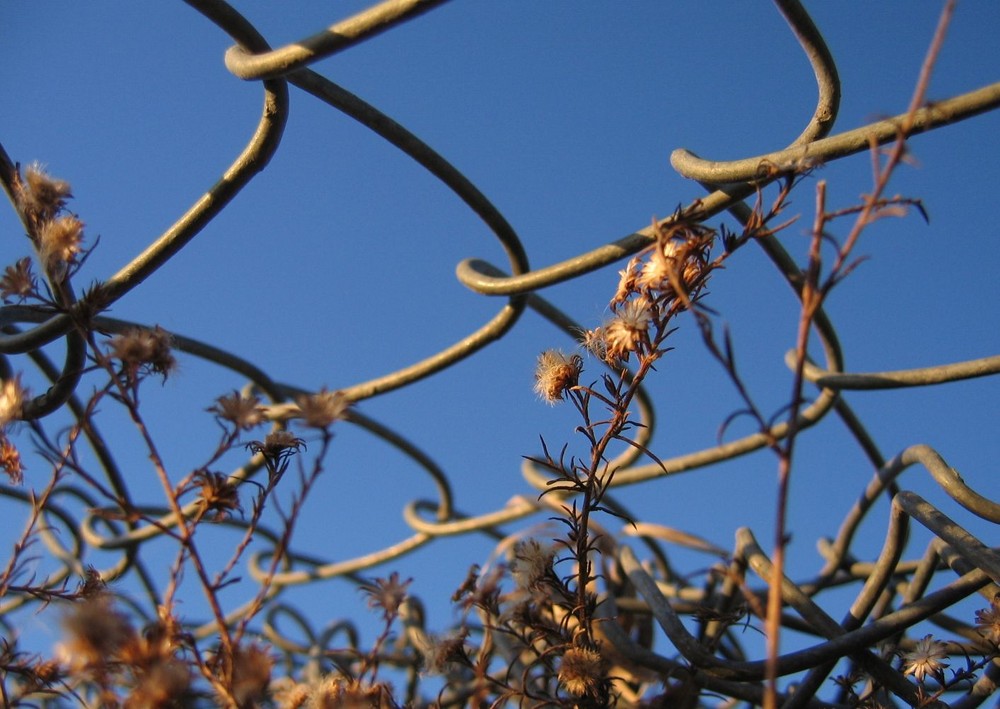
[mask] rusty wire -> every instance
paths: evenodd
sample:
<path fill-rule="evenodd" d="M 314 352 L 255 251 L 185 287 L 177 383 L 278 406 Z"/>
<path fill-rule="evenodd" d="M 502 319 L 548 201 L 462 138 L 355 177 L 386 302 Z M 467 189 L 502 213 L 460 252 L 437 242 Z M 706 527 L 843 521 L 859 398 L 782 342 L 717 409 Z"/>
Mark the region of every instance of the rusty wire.
<path fill-rule="evenodd" d="M 388 0 L 301 41 L 273 50 L 255 28 L 223 0 L 187 0 L 188 4 L 231 36 L 236 44 L 225 55 L 226 66 L 237 78 L 261 82 L 263 106 L 255 134 L 227 171 L 175 223 L 97 288 L 77 299 L 71 288 L 55 287 L 63 313 L 18 304 L 0 308 L 0 354 L 30 353 L 52 386 L 25 407 L 26 419 L 40 419 L 65 406 L 80 420 L 87 416 L 77 388 L 84 365 L 84 340 L 74 328 L 90 307 L 105 310 L 175 256 L 241 192 L 277 151 L 289 112 L 289 84 L 361 123 L 417 162 L 454 192 L 490 229 L 508 256 L 507 270 L 474 258 L 457 266 L 460 283 L 480 295 L 505 297 L 494 316 L 470 334 L 422 361 L 341 389 L 354 403 L 411 384 L 452 366 L 508 334 L 526 309 L 532 309 L 574 338 L 584 329 L 538 293 L 543 289 L 621 261 L 652 244 L 656 230 L 681 220 L 700 222 L 727 209 L 743 224 L 753 217 L 743 200 L 765 185 L 799 171 L 895 141 L 906 117 L 901 115 L 833 134 L 841 94 L 836 65 L 820 33 L 798 0 L 776 0 L 816 75 L 818 100 L 807 126 L 785 149 L 725 163 L 705 160 L 680 147 L 670 157 L 676 171 L 705 185 L 709 193 L 656 224 L 550 265 L 530 267 L 525 247 L 503 215 L 469 179 L 415 135 L 371 105 L 309 68 L 313 63 L 438 7 L 444 0 Z M 614 490 L 734 459 L 807 429 L 833 412 L 843 419 L 864 449 L 871 450 L 877 473 L 843 521 L 837 536 L 820 544 L 826 564 L 813 579 L 785 580 L 782 591 L 786 606 L 799 614 L 787 623 L 816 639 L 814 645 L 777 657 L 779 675 L 801 675 L 798 692 L 782 696 L 785 706 L 829 706 L 817 698 L 835 663 L 847 657 L 906 703 L 920 702 L 913 685 L 874 648 L 880 641 L 899 638 L 918 623 L 1000 583 L 1000 554 L 925 500 L 902 488 L 898 478 L 913 465 L 926 470 L 940 489 L 975 517 L 1000 525 L 1000 503 L 971 487 L 929 446 L 911 445 L 889 461 L 880 460 L 863 426 L 840 395 L 840 391 L 929 386 L 999 373 L 1000 355 L 904 371 L 868 373 L 845 372 L 834 323 L 821 311 L 814 323 L 826 361 L 806 364 L 805 376 L 820 392 L 794 423 L 783 422 L 736 440 L 645 464 L 637 445 L 614 459 Z M 354 411 L 347 419 L 407 455 L 434 484 L 436 499 L 409 501 L 402 513 L 413 534 L 357 558 L 337 560 L 295 545 L 276 573 L 268 574 L 269 553 L 255 550 L 248 565 L 249 579 L 271 583 L 263 632 L 273 645 L 304 666 L 319 651 L 360 642 L 349 622 L 319 630 L 294 607 L 280 602 L 282 589 L 336 577 L 353 578 L 446 536 L 479 533 L 502 539 L 504 526 L 546 512 L 558 514 L 562 499 L 520 493 L 499 509 L 466 516 L 455 507 L 448 475 L 422 449 L 382 423 Z M 762 701 L 765 662 L 717 653 L 705 641 L 721 628 L 692 634 L 679 615 L 687 602 L 721 609 L 735 602 L 741 590 L 729 584 L 709 591 L 673 572 L 658 537 L 679 538 L 652 520 L 639 520 L 630 534 L 643 541 L 653 558 L 644 565 L 627 545 L 607 550 L 664 634 L 653 643 L 640 645 L 611 621 L 606 636 L 624 656 L 661 677 L 691 677 L 704 691 L 756 703 Z M 155 604 L 159 599 L 143 554 L 144 546 L 178 526 L 175 511 L 131 501 L 148 516 L 146 521 L 108 522 L 109 505 L 82 486 L 65 483 L 47 506 L 40 538 L 61 566 L 44 581 L 53 590 L 83 571 L 85 549 L 121 553 L 102 573 L 113 578 L 135 577 Z M 299 415 L 294 397 L 304 391 L 280 384 L 242 357 L 177 333 L 176 349 L 241 375 L 267 400 L 267 417 L 278 425 Z M 1000 83 L 922 106 L 914 115 L 910 135 L 939 128 L 1000 107 Z M 725 564 L 751 570 L 760 580 L 747 592 L 763 597 L 772 563 L 749 529 L 741 529 L 731 553 L 687 536 L 683 544 L 726 557 Z M 874 561 L 857 560 L 851 550 L 856 531 L 878 499 L 888 495 L 892 500 L 883 549 Z M 824 590 L 847 583 L 861 586 L 846 617 L 837 621 L 815 599 Z M 776 238 L 767 235 L 757 242 L 792 288 L 800 288 L 801 271 Z M 902 559 L 911 520 L 929 529 L 937 539 L 920 560 Z M 95 430 L 85 430 L 113 489 L 123 491 L 112 448 Z M 950 705 L 972 708 L 992 696 L 998 670 L 992 663 L 974 688 Z M 653 404 L 643 393 L 638 400 L 641 446 L 653 439 Z M 0 180 L 14 202 L 15 163 L 0 146 Z M 636 600 L 607 591 L 599 613 L 613 619 L 619 606 L 635 609 Z M 136 324 L 99 315 L 88 321 L 99 332 L 122 332 Z M 0 606 L 0 617 L 38 601 L 32 595 L 9 593 Z M 535 490 L 545 490 L 550 478 L 528 459 L 522 473 Z M 48 361 L 41 349 L 62 338 L 67 356 L 61 368 Z M 262 464 L 259 453 L 232 474 L 237 481 L 251 480 Z M 260 523 L 255 536 L 275 548 L 282 532 Z M 218 628 L 211 621 L 190 629 L 197 638 L 212 638 Z M 28 505 L 32 496 L 5 484 L 4 496 Z M 74 500 L 88 509 L 80 518 L 58 499 Z M 898 593 L 903 600 L 894 610 L 879 599 Z M 228 610 L 227 620 L 237 622 L 249 606 Z M 929 592 L 930 578 L 951 579 Z M 180 512 L 195 514 L 194 502 Z M 224 523 L 239 528 L 241 519 Z"/>

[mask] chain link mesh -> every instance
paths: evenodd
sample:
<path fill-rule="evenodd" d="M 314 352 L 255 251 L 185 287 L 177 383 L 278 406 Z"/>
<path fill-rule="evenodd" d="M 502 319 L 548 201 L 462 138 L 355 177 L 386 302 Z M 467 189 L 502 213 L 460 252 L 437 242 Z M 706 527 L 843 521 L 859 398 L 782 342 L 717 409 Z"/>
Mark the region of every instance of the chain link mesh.
<path fill-rule="evenodd" d="M 728 210 L 801 297 L 806 274 L 772 234 L 761 232 L 761 208 L 744 202 L 817 166 L 969 118 L 1000 106 L 1000 82 L 930 104 L 920 101 L 906 113 L 839 133 L 833 131 L 841 94 L 834 60 L 805 9 L 794 0 L 776 2 L 813 67 L 818 86 L 816 109 L 801 135 L 780 151 L 728 162 L 707 161 L 681 148 L 670 159 L 677 172 L 706 186 L 707 194 L 643 230 L 548 266 L 531 268 L 525 247 L 507 220 L 475 184 L 404 126 L 309 67 L 318 61 L 437 8 L 444 0 L 390 0 L 295 43 L 272 50 L 256 28 L 219 0 L 187 2 L 237 42 L 224 58 L 230 73 L 261 85 L 265 100 L 256 133 L 219 181 L 132 262 L 98 285 L 80 291 L 71 280 L 75 253 L 64 259 L 64 271 L 39 261 L 48 286 L 45 303 L 7 304 L 0 310 L 4 381 L 17 381 L 8 357 L 26 352 L 51 384 L 43 394 L 24 400 L 20 412 L 54 473 L 49 486 L 4 484 L 9 519 L 30 519 L 28 532 L 7 525 L 14 553 L 3 579 L 1 617 L 12 640 L 25 612 L 85 592 L 72 586 L 97 563 L 101 579 L 129 589 L 129 612 L 151 624 L 172 597 L 174 578 L 164 589 L 156 565 L 184 546 L 197 523 L 214 513 L 220 523 L 204 536 L 226 552 L 202 551 L 218 568 L 189 572 L 224 598 L 209 620 L 183 628 L 194 646 L 215 647 L 221 627 L 250 628 L 278 652 L 289 675 L 316 678 L 366 656 L 353 625 L 345 621 L 321 628 L 285 597 L 286 591 L 340 576 L 362 584 L 373 570 L 447 537 L 483 534 L 509 554 L 520 534 L 510 530 L 541 515 L 564 516 L 573 495 L 535 495 L 553 487 L 552 457 L 528 458 L 522 472 L 535 491 L 517 495 L 499 509 L 466 516 L 454 504 L 451 479 L 423 450 L 382 423 L 347 405 L 414 384 L 454 366 L 499 339 L 513 337 L 521 315 L 530 309 L 577 339 L 586 331 L 539 292 L 656 248 L 663 236 L 694 228 Z M 173 349 L 231 371 L 250 383 L 215 410 L 224 426 L 218 456 L 184 483 L 170 503 L 136 498 L 116 458 L 115 443 L 99 432 L 97 410 L 136 395 L 141 377 L 170 372 L 170 361 L 156 361 L 156 339 L 135 345 L 135 324 L 103 313 L 175 256 L 244 189 L 275 155 L 289 114 L 290 86 L 360 122 L 445 184 L 493 233 L 508 258 L 502 267 L 474 258 L 457 265 L 460 283 L 476 293 L 504 298 L 492 318 L 463 338 L 420 361 L 338 391 L 309 392 L 276 381 L 245 358 L 175 332 L 169 336 Z M 600 543 L 597 619 L 604 648 L 615 655 L 620 705 L 641 704 L 654 686 L 666 691 L 656 706 L 694 706 L 720 696 L 753 703 L 764 702 L 768 675 L 798 678 L 780 697 L 783 706 L 874 705 L 889 694 L 860 698 L 851 684 L 830 691 L 827 679 L 841 659 L 905 703 L 935 702 L 905 676 L 913 673 L 875 647 L 921 648 L 907 631 L 932 617 L 954 636 L 948 655 L 982 658 L 963 682 L 951 682 L 950 706 L 970 707 L 989 701 L 1000 678 L 996 657 L 999 607 L 983 612 L 983 624 L 947 616 L 948 610 L 975 592 L 990 597 L 1000 579 L 1000 554 L 906 486 L 900 475 L 913 466 L 925 470 L 944 493 L 974 517 L 1000 524 L 1000 502 L 968 486 L 933 447 L 916 444 L 885 460 L 842 393 L 950 383 L 1000 373 L 1000 356 L 899 371 L 845 372 L 835 326 L 820 308 L 811 321 L 827 359 L 803 364 L 803 376 L 819 393 L 790 419 L 779 418 L 740 439 L 662 459 L 645 455 L 653 436 L 653 403 L 641 388 L 634 399 L 638 424 L 632 443 L 606 465 L 614 474 L 602 503 L 608 511 L 631 517 L 615 499 L 616 490 L 732 461 L 801 434 L 829 415 L 841 419 L 877 471 L 831 538 L 820 542 L 825 566 L 810 579 L 782 579 L 783 624 L 813 640 L 802 648 L 770 658 L 747 656 L 736 631 L 747 615 L 762 616 L 775 561 L 745 528 L 728 551 L 652 519 L 629 519 L 634 548 L 607 535 Z M 319 418 L 318 432 L 336 418 L 361 428 L 412 460 L 427 475 L 438 495 L 431 501 L 414 498 L 402 511 L 410 533 L 380 549 L 343 560 L 289 533 L 324 462 L 330 437 L 298 438 L 298 424 Z M 379 662 L 407 676 L 409 701 L 417 700 L 432 639 L 415 598 L 403 610 L 400 640 L 379 648 Z M 0 147 L 0 178 L 27 231 L 39 245 L 46 217 L 25 201 L 32 182 Z M 856 556 L 855 536 L 880 499 L 892 499 L 882 550 L 874 557 Z M 233 549 L 250 549 L 244 583 L 254 587 L 236 603 L 217 581 Z M 40 701 L 23 667 L 12 643 L 4 665 L 9 693 Z M 474 691 L 475 676 L 450 674 L 440 702 L 459 704 L 486 700 Z M 712 573 L 693 575 L 675 569 L 671 545 L 716 558 Z M 903 558 L 908 529 L 913 521 L 933 532 L 933 541 L 918 559 Z M 274 425 L 272 433 L 244 449 L 235 446 L 242 423 L 257 417 Z M 850 612 L 840 622 L 819 601 L 826 592 L 851 588 Z M 223 479 L 210 477 L 217 461 L 239 449 L 248 459 Z M 279 483 L 297 486 L 292 497 L 257 507 Z M 286 464 L 298 454 L 305 461 L 294 482 L 287 478 Z M 504 686 L 530 681 L 490 667 Z M 64 363 L 51 362 L 45 352 L 63 342 Z M 126 347 L 146 346 L 130 372 Z M 522 703 L 541 704 L 541 694 L 523 688 Z M 574 689 L 568 671 L 557 678 L 563 691 Z M 99 332 L 113 336 L 111 349 L 96 340 Z M 232 497 L 238 489 L 245 509 L 241 516 Z M 43 557 L 34 574 L 26 560 Z M 92 384 L 107 374 L 107 388 Z"/>

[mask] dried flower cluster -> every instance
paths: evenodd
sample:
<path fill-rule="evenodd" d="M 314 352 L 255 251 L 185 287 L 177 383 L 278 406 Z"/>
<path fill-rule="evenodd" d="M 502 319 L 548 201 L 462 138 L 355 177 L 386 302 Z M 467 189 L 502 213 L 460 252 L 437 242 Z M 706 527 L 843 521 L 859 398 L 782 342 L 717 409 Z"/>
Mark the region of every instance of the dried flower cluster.
<path fill-rule="evenodd" d="M 14 170 L 8 188 L 38 256 L 39 261 L 51 288 L 47 291 L 54 299 L 46 298 L 39 292 L 30 257 L 24 257 L 5 268 L 0 278 L 0 296 L 4 303 L 21 303 L 33 299 L 56 309 L 67 308 L 73 299 L 60 289 L 84 257 L 84 224 L 76 215 L 66 213 L 66 205 L 72 195 L 69 183 L 51 176 L 36 162 L 25 167 L 23 176 L 18 168 Z M 0 394 L 0 465 L 14 484 L 20 484 L 24 478 L 20 453 L 8 436 L 7 426 L 20 417 L 28 394 L 20 384 L 20 375 L 4 380 Z"/>
<path fill-rule="evenodd" d="M 68 200 L 72 197 L 70 183 L 49 176 L 39 164 L 33 163 L 25 169 L 23 178 L 16 174 L 13 189 L 17 204 L 39 256 L 40 262 L 46 273 L 55 280 L 62 281 L 69 275 L 72 268 L 78 264 L 83 251 L 84 225 L 75 214 L 63 214 Z M 0 288 L 5 299 L 12 297 L 25 298 L 33 292 L 33 280 L 30 275 L 29 265 L 19 261 L 17 265 L 8 268 Z"/>
<path fill-rule="evenodd" d="M 555 551 L 550 546 L 535 539 L 518 540 L 512 547 L 505 544 L 511 562 L 482 577 L 475 566 L 454 598 L 468 614 L 474 613 L 479 622 L 466 624 L 442 639 L 426 639 L 421 648 L 427 670 L 445 677 L 449 685 L 443 697 L 449 703 L 456 703 L 462 699 L 494 697 L 512 703 L 561 706 L 610 706 L 615 681 L 610 672 L 612 666 L 598 641 L 587 640 L 588 634 L 576 616 L 577 594 L 573 575 L 563 579 L 554 572 Z M 512 588 L 504 590 L 505 579 L 512 581 Z M 497 672 L 485 674 L 487 668 L 497 668 Z M 587 602 L 592 606 L 596 601 L 590 597 Z"/>
<path fill-rule="evenodd" d="M 111 706 L 118 705 L 116 687 L 123 686 L 127 691 L 124 707 L 165 707 L 175 705 L 187 698 L 192 679 L 191 668 L 179 655 L 182 643 L 178 622 L 163 609 L 160 620 L 141 633 L 137 632 L 128 617 L 118 608 L 114 598 L 108 591 L 102 590 L 82 597 L 69 608 L 63 622 L 66 639 L 57 646 L 56 654 L 61 673 L 74 678 L 88 677 L 101 689 L 102 703 Z"/>
<path fill-rule="evenodd" d="M 354 664 L 339 664 L 335 670 L 317 677 L 297 682 L 290 677 L 281 678 L 271 684 L 270 695 L 281 709 L 320 708 L 395 709 L 400 706 L 394 699 L 392 685 L 378 678 L 377 674 L 383 646 L 390 637 L 391 628 L 402 615 L 408 596 L 407 589 L 412 580 L 401 581 L 398 574 L 394 572 L 387 578 L 377 578 L 369 583 L 361 585 L 360 590 L 367 595 L 369 608 L 381 610 L 385 629 L 366 654 L 356 655 Z"/>
<path fill-rule="evenodd" d="M 631 259 L 619 274 L 619 285 L 609 304 L 615 316 L 602 325 L 583 334 L 583 345 L 600 359 L 612 364 L 628 361 L 633 353 L 642 356 L 656 353 L 669 331 L 668 322 L 676 314 L 691 307 L 705 283 L 712 268 L 709 258 L 709 250 L 715 238 L 715 231 L 699 225 L 686 223 L 677 218 L 671 225 L 654 225 L 658 237 L 654 244 Z"/>
<path fill-rule="evenodd" d="M 381 682 L 369 685 L 337 675 L 329 675 L 315 682 L 309 683 L 297 683 L 285 681 L 272 686 L 271 694 L 280 709 L 387 709 L 397 706 L 392 697 L 392 686 Z"/>
<path fill-rule="evenodd" d="M 21 418 L 24 403 L 28 396 L 28 392 L 21 384 L 19 374 L 0 383 L 0 466 L 13 484 L 20 484 L 23 480 L 23 466 L 20 453 L 8 436 L 8 430 L 11 424 Z"/>
<path fill-rule="evenodd" d="M 678 214 L 670 225 L 654 225 L 657 236 L 655 243 L 632 258 L 620 273 L 619 285 L 609 305 L 615 315 L 601 326 L 582 332 L 581 339 L 584 348 L 599 359 L 615 367 L 629 361 L 633 354 L 646 360 L 647 366 L 663 354 L 663 343 L 670 331 L 669 323 L 676 314 L 692 307 L 714 266 L 709 259 L 709 252 L 715 237 L 714 231 L 700 225 L 684 222 Z M 546 403 L 555 404 L 576 388 L 583 369 L 583 360 L 578 354 L 568 355 L 558 350 L 545 350 L 538 358 L 535 373 L 535 391 Z"/>

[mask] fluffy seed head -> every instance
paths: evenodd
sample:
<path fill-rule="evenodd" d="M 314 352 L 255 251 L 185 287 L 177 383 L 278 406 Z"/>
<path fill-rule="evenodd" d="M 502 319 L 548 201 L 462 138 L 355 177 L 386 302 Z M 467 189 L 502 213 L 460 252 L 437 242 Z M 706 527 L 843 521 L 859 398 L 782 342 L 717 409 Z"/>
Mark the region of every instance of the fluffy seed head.
<path fill-rule="evenodd" d="M 169 659 L 135 672 L 135 685 L 129 697 L 126 706 L 143 707 L 165 707 L 185 705 L 184 700 L 189 699 L 188 692 L 191 681 L 191 674 L 186 664 L 179 659 Z"/>
<path fill-rule="evenodd" d="M 264 647 L 256 644 L 251 644 L 244 647 L 237 648 L 233 651 L 232 666 L 232 693 L 240 706 L 251 706 L 258 700 L 264 697 L 270 681 L 274 659 Z"/>
<path fill-rule="evenodd" d="M 11 483 L 15 485 L 20 485 L 23 481 L 23 471 L 24 469 L 19 451 L 9 439 L 0 432 L 0 467 L 8 476 Z"/>
<path fill-rule="evenodd" d="M 303 423 L 307 426 L 316 428 L 325 429 L 334 422 L 344 418 L 350 403 L 348 399 L 339 391 L 329 392 L 325 387 L 317 393 L 298 397 L 296 401 L 299 407 Z"/>
<path fill-rule="evenodd" d="M 207 411 L 214 413 L 218 418 L 234 425 L 237 429 L 246 430 L 252 429 L 262 423 L 264 419 L 264 410 L 260 405 L 260 401 L 255 395 L 245 396 L 233 390 L 232 394 L 220 397 L 216 400 L 216 404 Z"/>
<path fill-rule="evenodd" d="M 637 272 L 639 268 L 640 258 L 637 256 L 631 259 L 623 270 L 619 271 L 620 278 L 618 287 L 614 296 L 611 302 L 613 306 L 626 301 L 630 296 L 636 292 L 637 282 Z"/>
<path fill-rule="evenodd" d="M 6 267 L 3 274 L 0 278 L 0 294 L 5 302 L 22 302 L 29 296 L 36 292 L 36 282 L 32 270 L 30 257 L 24 257 L 11 266 Z"/>
<path fill-rule="evenodd" d="M 565 393 L 577 384 L 583 366 L 583 359 L 578 355 L 567 355 L 558 350 L 551 349 L 543 352 L 539 355 L 535 375 L 535 391 L 543 400 L 550 404 L 554 404 L 563 399 Z"/>
<path fill-rule="evenodd" d="M 593 649 L 575 646 L 568 649 L 563 655 L 558 674 L 558 679 L 570 694 L 577 696 L 581 696 L 594 693 L 603 678 L 604 670 L 604 663 L 600 653 Z"/>
<path fill-rule="evenodd" d="M 65 207 L 66 201 L 72 196 L 69 182 L 53 178 L 47 174 L 39 163 L 33 163 L 25 169 L 23 181 L 18 182 L 17 195 L 20 207 L 30 221 L 41 223 L 49 220 Z"/>
<path fill-rule="evenodd" d="M 514 560 L 511 564 L 510 569 L 518 590 L 534 590 L 546 578 L 552 568 L 555 553 L 550 547 L 543 545 L 533 538 L 517 542 L 514 547 Z"/>
<path fill-rule="evenodd" d="M 68 215 L 44 222 L 41 226 L 38 233 L 38 245 L 39 257 L 46 271 L 53 273 L 63 273 L 68 266 L 76 262 L 77 255 L 82 251 L 83 231 L 84 223 L 74 216 Z"/>
<path fill-rule="evenodd" d="M 648 330 L 652 315 L 649 303 L 644 297 L 638 297 L 625 303 L 618 311 L 615 318 L 610 321 L 604 328 L 604 336 L 608 357 L 615 359 L 627 359 L 630 353 L 636 351 L 641 343 L 648 340 Z"/>
<path fill-rule="evenodd" d="M 382 610 L 385 620 L 389 621 L 397 617 L 401 606 L 407 597 L 407 589 L 413 579 L 401 581 L 398 572 L 392 572 L 388 578 L 377 578 L 369 584 L 362 585 L 360 589 L 368 596 L 368 604 L 370 608 L 378 608 Z"/>
<path fill-rule="evenodd" d="M 0 385 L 0 430 L 13 421 L 17 420 L 21 417 L 24 401 L 28 396 L 27 390 L 21 386 L 19 373 L 12 378 L 5 380 Z"/>
<path fill-rule="evenodd" d="M 62 622 L 68 638 L 56 649 L 62 663 L 75 672 L 105 665 L 115 660 L 120 649 L 133 640 L 136 634 L 128 618 L 114 607 L 114 600 L 110 593 L 104 592 L 74 603 Z"/>
<path fill-rule="evenodd" d="M 240 509 L 238 490 L 237 485 L 226 475 L 222 473 L 205 471 L 198 475 L 196 479 L 200 487 L 197 501 L 203 514 L 207 514 L 212 519 L 216 521 L 222 521 L 229 518 L 232 511 Z"/>
<path fill-rule="evenodd" d="M 438 675 L 444 674 L 450 665 L 454 663 L 468 663 L 468 656 L 465 646 L 465 640 L 468 634 L 468 630 L 462 630 L 445 636 L 432 639 L 424 659 L 426 673 Z"/>
<path fill-rule="evenodd" d="M 172 339 L 169 333 L 157 325 L 154 329 L 132 328 L 113 338 L 110 343 L 111 357 L 121 360 L 124 370 L 132 377 L 143 368 L 162 375 L 164 379 L 176 368 L 176 361 L 171 352 Z"/>

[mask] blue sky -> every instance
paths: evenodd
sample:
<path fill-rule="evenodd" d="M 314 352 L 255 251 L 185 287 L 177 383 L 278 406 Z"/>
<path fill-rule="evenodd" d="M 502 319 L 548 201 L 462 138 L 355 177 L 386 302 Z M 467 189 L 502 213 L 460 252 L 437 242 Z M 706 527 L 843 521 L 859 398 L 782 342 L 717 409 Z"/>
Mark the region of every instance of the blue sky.
<path fill-rule="evenodd" d="M 635 231 L 705 193 L 670 169 L 669 154 L 679 146 L 720 161 L 763 153 L 791 143 L 812 113 L 816 91 L 811 69 L 777 11 L 767 3 L 676 2 L 588 3 L 458 0 L 312 67 L 387 113 L 452 162 L 497 206 L 518 233 L 534 268 L 555 263 Z M 503 252 L 486 227 L 450 192 L 407 157 L 358 124 L 293 87 L 288 127 L 269 166 L 175 258 L 113 306 L 110 314 L 200 339 L 243 356 L 279 381 L 308 389 L 347 387 L 417 361 L 462 338 L 490 318 L 504 302 L 473 293 L 456 281 L 453 268 L 462 259 L 478 256 L 506 269 Z M 259 85 L 231 77 L 222 62 L 231 40 L 186 4 L 110 2 L 6 3 L 0 10 L 1 142 L 15 161 L 39 161 L 73 185 L 73 207 L 100 242 L 75 281 L 78 287 L 114 274 L 174 221 L 219 177 L 253 133 L 263 97 Z M 899 369 L 984 357 L 1000 350 L 992 185 L 998 183 L 1000 114 L 987 114 L 912 140 L 916 165 L 901 168 L 889 191 L 923 199 L 931 218 L 882 221 L 867 232 L 857 252 L 870 258 L 833 294 L 829 306 L 851 371 Z M 540 434 L 554 449 L 574 440 L 572 411 L 539 403 L 531 388 L 537 352 L 572 345 L 568 337 L 528 311 L 505 338 L 451 369 L 402 390 L 360 402 L 357 408 L 420 445 L 448 473 L 460 511 L 475 515 L 499 508 L 513 495 L 536 495 L 519 474 L 522 456 L 538 453 Z M 299 550 L 336 561 L 380 548 L 408 536 L 400 508 L 412 498 L 434 498 L 433 484 L 413 463 L 373 437 L 344 425 L 298 534 Z M 906 110 L 941 3 L 810 3 L 809 8 L 838 62 L 844 93 L 835 132 Z M 932 445 L 979 491 L 996 497 L 998 381 L 981 379 L 925 389 L 851 394 L 848 398 L 888 457 L 916 442 Z M 770 545 L 777 462 L 766 451 L 727 464 L 622 490 L 622 500 L 642 519 L 685 529 L 730 549 L 735 528 L 748 525 Z M 761 252 L 747 247 L 713 278 L 707 302 L 732 329 L 741 369 L 763 410 L 774 411 L 787 401 L 791 375 L 781 360 L 795 338 L 795 302 Z M 831 536 L 872 473 L 860 451 L 833 417 L 803 436 L 791 489 L 792 577 L 807 577 L 822 565 L 813 548 L 817 536 Z M 692 321 L 685 319 L 650 384 L 659 415 L 654 450 L 661 459 L 712 445 L 720 425 L 738 405 L 734 390 L 703 348 Z M 182 356 L 177 376 L 144 392 L 154 432 L 178 476 L 205 458 L 218 434 L 205 408 L 244 380 L 215 366 Z M 961 3 L 929 89 L 932 101 L 996 81 L 1000 4 Z M 484 561 L 492 544 L 483 538 L 445 539 L 373 573 L 402 572 L 429 604 L 434 628 L 452 620 L 446 600 L 471 563 Z M 302 38 L 366 6 L 357 2 L 257 2 L 235 3 L 274 47 Z M 780 237 L 792 254 L 804 254 L 816 179 L 827 180 L 831 203 L 846 206 L 871 186 L 870 159 L 862 154 L 825 167 L 801 186 L 788 213 L 803 216 Z M 606 319 L 620 264 L 541 293 L 587 327 Z M 317 621 L 364 614 L 363 603 L 348 584 L 326 580 L 302 597 Z M 152 471 L 123 429 L 120 454 L 143 501 L 156 502 Z M 0 211 L 2 266 L 29 252 L 10 209 Z M 911 470 L 903 482 L 951 512 L 957 509 L 922 471 Z M 885 509 L 867 522 L 871 554 L 884 533 Z M 680 566 L 696 572 L 710 561 L 680 553 Z M 907 554 L 920 555 L 924 541 L 913 541 Z M 735 226 L 721 215 L 708 224 Z"/>

